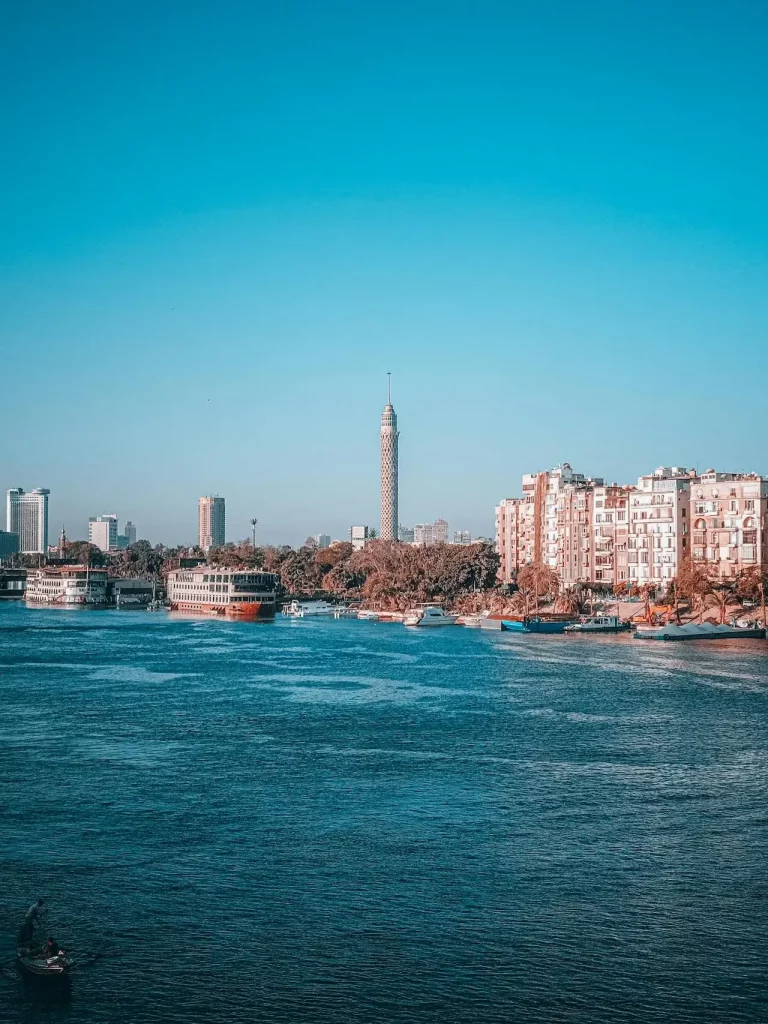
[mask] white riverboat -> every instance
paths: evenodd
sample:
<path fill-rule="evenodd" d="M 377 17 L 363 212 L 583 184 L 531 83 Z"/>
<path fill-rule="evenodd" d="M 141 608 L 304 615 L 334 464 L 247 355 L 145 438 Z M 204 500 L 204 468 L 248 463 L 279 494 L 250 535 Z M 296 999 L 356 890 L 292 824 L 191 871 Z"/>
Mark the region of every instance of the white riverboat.
<path fill-rule="evenodd" d="M 433 605 L 428 605 L 415 608 L 406 614 L 403 620 L 404 625 L 412 627 L 428 627 L 451 626 L 456 623 L 458 615 L 445 612 L 441 607 Z"/>
<path fill-rule="evenodd" d="M 43 605 L 65 607 L 87 606 L 96 607 L 105 607 L 108 603 L 106 569 L 95 569 L 80 565 L 50 566 L 28 571 L 25 596 L 26 602 L 31 605 Z"/>
<path fill-rule="evenodd" d="M 276 613 L 279 578 L 277 574 L 245 567 L 227 567 L 208 564 L 201 564 L 193 568 L 173 570 L 167 575 L 167 593 L 170 610 L 193 614 L 205 614 L 245 620 L 272 619 Z"/>

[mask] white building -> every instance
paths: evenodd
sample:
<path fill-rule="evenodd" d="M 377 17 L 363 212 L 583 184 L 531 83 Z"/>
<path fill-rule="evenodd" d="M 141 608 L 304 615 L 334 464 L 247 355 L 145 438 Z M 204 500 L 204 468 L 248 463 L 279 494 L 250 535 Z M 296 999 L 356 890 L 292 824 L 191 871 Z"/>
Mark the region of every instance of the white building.
<path fill-rule="evenodd" d="M 113 514 L 107 514 L 97 517 L 89 517 L 88 536 L 89 543 L 97 547 L 104 552 L 110 552 L 118 549 L 118 517 Z"/>
<path fill-rule="evenodd" d="M 471 532 L 459 530 L 458 531 L 454 531 L 453 540 L 454 545 L 469 545 L 472 543 Z"/>
<path fill-rule="evenodd" d="M 16 534 L 19 539 L 19 552 L 24 553 L 46 553 L 48 545 L 48 499 L 50 490 L 42 488 L 37 488 L 26 494 L 22 488 L 10 488 L 7 493 L 7 531 Z"/>
<path fill-rule="evenodd" d="M 629 493 L 629 529 L 627 539 L 627 577 L 630 583 L 640 585 L 657 582 L 667 582 L 676 576 L 679 564 L 690 548 L 690 499 L 693 474 L 680 467 L 660 467 L 651 474 L 638 478 L 637 489 Z"/>
<path fill-rule="evenodd" d="M 413 543 L 417 545 L 429 546 L 440 543 L 448 543 L 449 531 L 449 525 L 447 521 L 443 519 L 438 519 L 433 523 L 424 523 L 415 525 Z"/>
<path fill-rule="evenodd" d="M 370 538 L 369 530 L 369 526 L 352 526 L 350 529 L 350 540 L 355 550 L 359 550 L 363 548 Z"/>
<path fill-rule="evenodd" d="M 210 495 L 199 498 L 198 507 L 198 543 L 201 549 L 206 552 L 212 547 L 222 547 L 225 542 L 225 501 L 223 497 Z"/>

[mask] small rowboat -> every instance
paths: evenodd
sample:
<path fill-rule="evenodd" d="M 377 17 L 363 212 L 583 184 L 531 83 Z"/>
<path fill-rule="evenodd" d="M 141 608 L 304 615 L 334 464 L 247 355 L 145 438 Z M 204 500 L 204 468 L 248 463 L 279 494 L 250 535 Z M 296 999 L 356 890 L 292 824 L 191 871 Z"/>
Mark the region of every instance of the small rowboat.
<path fill-rule="evenodd" d="M 19 948 L 17 958 L 17 963 L 20 970 L 26 976 L 50 980 L 61 980 L 69 977 L 69 973 L 73 963 L 62 949 L 54 956 L 47 956 L 45 949 Z"/>

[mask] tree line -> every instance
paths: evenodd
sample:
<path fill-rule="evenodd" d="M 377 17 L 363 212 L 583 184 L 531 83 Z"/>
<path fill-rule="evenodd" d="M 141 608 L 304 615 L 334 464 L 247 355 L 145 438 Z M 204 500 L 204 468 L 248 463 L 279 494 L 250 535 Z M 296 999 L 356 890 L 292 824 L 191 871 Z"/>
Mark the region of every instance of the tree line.
<path fill-rule="evenodd" d="M 328 597 L 346 601 L 360 601 L 383 610 L 403 610 L 416 603 L 435 602 L 454 604 L 464 599 L 475 600 L 496 588 L 499 559 L 492 545 L 483 542 L 465 546 L 441 544 L 425 547 L 371 540 L 359 551 L 350 543 L 339 543 L 321 550 L 310 538 L 301 546 L 253 546 L 250 540 L 227 544 L 208 550 L 206 562 L 224 567 L 244 567 L 274 572 L 279 575 L 281 596 L 300 597 Z M 203 557 L 201 548 L 153 546 L 144 539 L 127 548 L 108 554 L 85 541 L 67 541 L 64 557 L 80 564 L 107 568 L 114 576 L 145 578 L 162 585 L 169 571 L 178 567 L 180 558 Z M 32 567 L 38 565 L 38 556 L 16 556 L 16 564 Z"/>

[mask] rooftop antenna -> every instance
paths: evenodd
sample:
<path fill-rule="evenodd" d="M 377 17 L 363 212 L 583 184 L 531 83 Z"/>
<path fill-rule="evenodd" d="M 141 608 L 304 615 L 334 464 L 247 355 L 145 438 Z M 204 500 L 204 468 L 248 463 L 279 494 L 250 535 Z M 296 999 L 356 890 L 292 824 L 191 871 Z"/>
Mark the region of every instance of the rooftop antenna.
<path fill-rule="evenodd" d="M 388 404 L 391 405 L 391 372 L 387 371 L 388 383 Z"/>

